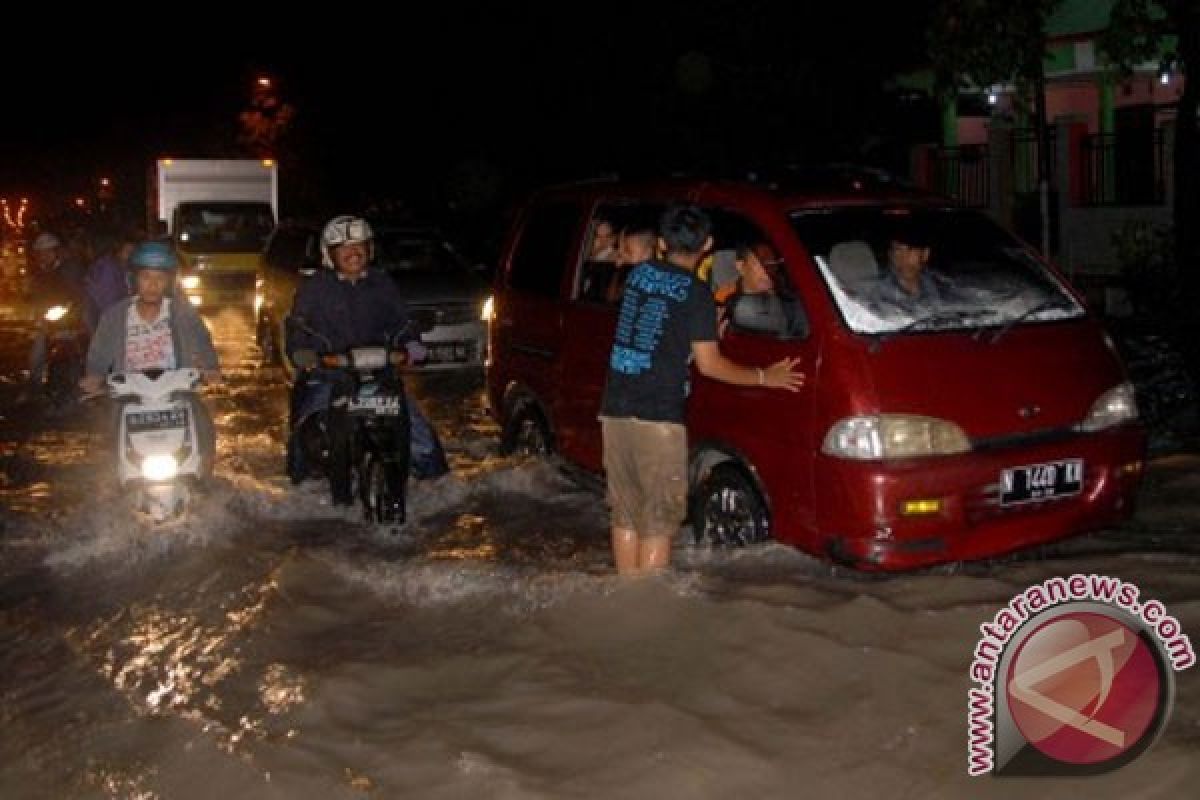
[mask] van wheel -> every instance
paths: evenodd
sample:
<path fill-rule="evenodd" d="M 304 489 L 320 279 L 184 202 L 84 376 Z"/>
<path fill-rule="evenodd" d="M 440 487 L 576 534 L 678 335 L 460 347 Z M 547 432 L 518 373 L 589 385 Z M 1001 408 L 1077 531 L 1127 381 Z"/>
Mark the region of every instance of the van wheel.
<path fill-rule="evenodd" d="M 553 452 L 553 445 L 548 425 L 543 416 L 533 405 L 527 403 L 519 407 L 510 418 L 505 428 L 502 440 L 502 448 L 505 454 L 511 454 L 533 456 L 544 456 Z"/>
<path fill-rule="evenodd" d="M 694 494 L 692 500 L 691 516 L 695 539 L 698 544 L 708 543 L 717 546 L 737 547 L 764 542 L 770 538 L 769 518 L 765 502 L 754 484 L 738 466 L 727 463 L 717 465 L 710 471 Z"/>

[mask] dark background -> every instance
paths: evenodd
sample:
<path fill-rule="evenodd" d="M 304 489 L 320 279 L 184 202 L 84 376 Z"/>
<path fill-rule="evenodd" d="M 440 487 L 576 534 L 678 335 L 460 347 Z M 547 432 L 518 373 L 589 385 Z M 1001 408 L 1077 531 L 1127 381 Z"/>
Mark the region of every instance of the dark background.
<path fill-rule="evenodd" d="M 295 111 L 274 152 L 281 164 L 282 213 L 290 218 L 383 204 L 435 220 L 495 218 L 522 193 L 541 183 L 617 173 L 722 172 L 773 163 L 851 161 L 904 171 L 908 143 L 938 136 L 933 109 L 899 103 L 882 90 L 888 75 L 922 64 L 928 2 L 835 4 L 697 0 L 691 3 L 465 4 L 450 1 L 422 11 L 397 4 L 387 19 L 361 5 L 317 5 L 311 14 L 251 12 L 235 6 L 180 9 L 180 17 L 117 21 L 109 15 L 24 23 L 10 33 L 7 121 L 0 128 L 0 196 L 31 195 L 37 216 L 48 216 L 71 197 L 92 193 L 101 175 L 115 180 L 114 208 L 140 219 L 144 214 L 146 171 L 154 157 L 241 156 L 239 113 L 250 109 L 254 80 L 260 73 L 273 77 L 277 97 Z"/>

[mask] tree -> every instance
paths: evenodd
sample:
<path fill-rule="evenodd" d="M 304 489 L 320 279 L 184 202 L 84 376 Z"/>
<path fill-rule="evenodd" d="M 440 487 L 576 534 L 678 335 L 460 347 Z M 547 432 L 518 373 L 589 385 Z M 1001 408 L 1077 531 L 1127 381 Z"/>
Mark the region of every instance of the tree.
<path fill-rule="evenodd" d="M 1044 80 L 1046 21 L 1063 0 L 939 0 L 928 34 L 928 42 L 933 61 L 936 88 L 943 101 L 953 101 L 963 88 L 983 89 L 998 84 L 1013 84 L 1025 107 L 1033 106 L 1039 158 L 1038 163 L 1043 251 L 1049 250 L 1048 180 L 1051 154 L 1047 145 Z"/>
<path fill-rule="evenodd" d="M 1128 75 L 1136 65 L 1166 58 L 1173 60 L 1177 69 L 1186 75 L 1184 90 L 1177 105 L 1173 181 L 1175 186 L 1173 216 L 1175 263 L 1187 301 L 1200 300 L 1200 227 L 1195 223 L 1200 216 L 1200 127 L 1197 116 L 1200 111 L 1200 3 L 1195 0 L 1116 0 L 1108 28 L 1100 38 L 1100 49 L 1121 74 Z M 1169 49 L 1173 37 L 1175 50 Z"/>
<path fill-rule="evenodd" d="M 249 109 L 239 114 L 240 129 L 239 143 L 248 154 L 261 158 L 272 157 L 278 158 L 282 138 L 291 124 L 295 111 L 292 105 L 282 101 L 275 91 L 272 80 L 261 76 L 255 82 Z"/>

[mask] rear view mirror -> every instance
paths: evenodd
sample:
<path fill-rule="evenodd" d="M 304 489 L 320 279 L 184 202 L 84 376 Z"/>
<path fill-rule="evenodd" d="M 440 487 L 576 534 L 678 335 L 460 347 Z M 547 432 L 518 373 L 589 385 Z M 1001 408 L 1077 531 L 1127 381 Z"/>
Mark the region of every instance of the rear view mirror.
<path fill-rule="evenodd" d="M 808 323 L 802 309 L 795 299 L 782 297 L 775 294 L 745 294 L 737 293 L 730 302 L 731 322 L 734 327 L 749 332 L 771 334 L 782 339 L 794 339 L 803 338 L 808 335 Z"/>

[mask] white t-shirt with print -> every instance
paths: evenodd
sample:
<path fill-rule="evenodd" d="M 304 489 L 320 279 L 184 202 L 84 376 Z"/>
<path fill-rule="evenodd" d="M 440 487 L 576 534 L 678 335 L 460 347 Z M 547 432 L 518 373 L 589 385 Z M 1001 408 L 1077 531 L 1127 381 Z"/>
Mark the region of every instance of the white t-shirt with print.
<path fill-rule="evenodd" d="M 150 323 L 145 322 L 138 312 L 136 299 L 130 306 L 127 317 L 126 340 L 126 369 L 130 371 L 140 371 L 152 369 L 174 369 L 176 365 L 169 320 L 169 298 L 163 298 L 158 317 Z"/>

